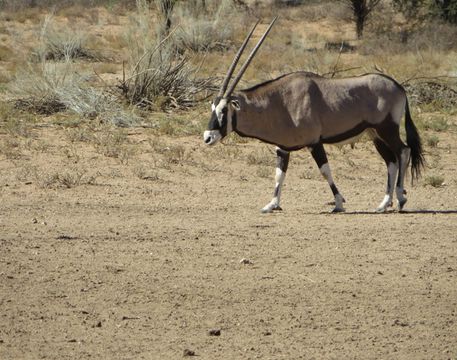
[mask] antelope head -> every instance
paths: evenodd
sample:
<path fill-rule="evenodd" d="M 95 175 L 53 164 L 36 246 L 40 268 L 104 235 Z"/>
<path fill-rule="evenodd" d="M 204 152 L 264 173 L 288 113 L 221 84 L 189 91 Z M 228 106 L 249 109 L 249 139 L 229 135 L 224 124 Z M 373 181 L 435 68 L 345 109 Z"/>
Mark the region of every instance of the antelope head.
<path fill-rule="evenodd" d="M 234 128 L 234 119 L 236 116 L 236 112 L 240 110 L 240 105 L 236 97 L 232 96 L 234 89 L 242 77 L 250 63 L 271 29 L 277 18 L 276 16 L 251 52 L 249 56 L 239 71 L 229 88 L 228 87 L 230 80 L 239 60 L 249 41 L 259 21 L 255 24 L 239 49 L 232 63 L 222 84 L 218 94 L 212 103 L 211 108 L 211 117 L 208 125 L 208 129 L 204 132 L 203 136 L 204 142 L 208 145 L 213 145 L 228 135 Z"/>

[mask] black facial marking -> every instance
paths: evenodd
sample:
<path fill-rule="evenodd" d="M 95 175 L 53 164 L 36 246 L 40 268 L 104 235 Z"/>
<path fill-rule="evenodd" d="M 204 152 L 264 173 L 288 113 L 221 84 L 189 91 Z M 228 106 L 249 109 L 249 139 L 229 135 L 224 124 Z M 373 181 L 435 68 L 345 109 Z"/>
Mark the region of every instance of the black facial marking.
<path fill-rule="evenodd" d="M 220 125 L 215 111 L 213 111 L 211 115 L 210 122 L 209 120 L 208 126 L 208 130 L 218 130 L 220 129 Z"/>
<path fill-rule="evenodd" d="M 216 110 L 213 111 L 208 125 L 208 130 L 219 130 L 221 134 L 222 137 L 225 137 L 227 134 L 228 111 L 228 107 L 224 107 L 222 110 L 222 118 L 220 122 L 217 116 L 216 111 Z M 217 107 L 222 98 L 219 97 L 215 99 L 213 103 L 215 107 Z"/>

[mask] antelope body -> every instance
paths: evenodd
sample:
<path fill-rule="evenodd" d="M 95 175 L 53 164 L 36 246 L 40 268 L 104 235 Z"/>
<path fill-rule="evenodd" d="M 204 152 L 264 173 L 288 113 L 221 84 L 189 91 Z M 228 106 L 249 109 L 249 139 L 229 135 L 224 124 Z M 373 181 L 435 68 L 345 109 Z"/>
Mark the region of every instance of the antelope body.
<path fill-rule="evenodd" d="M 233 93 L 236 85 L 274 23 L 275 18 L 257 45 L 227 92 L 228 82 L 243 50 L 255 27 L 242 45 L 212 106 L 212 116 L 204 136 L 205 144 L 213 145 L 232 131 L 244 136 L 258 139 L 276 146 L 277 159 L 276 182 L 273 199 L 261 211 L 268 212 L 280 209 L 280 201 L 281 189 L 288 166 L 290 152 L 308 147 L 323 176 L 327 179 L 335 199 L 335 212 L 344 211 L 343 204 L 344 200 L 333 181 L 323 144 L 354 142 L 363 132 L 369 132 L 377 149 L 387 165 L 387 189 L 384 198 L 376 210 L 382 212 L 392 205 L 393 193 L 395 187 L 400 211 L 406 202 L 404 195 L 404 178 L 409 162 L 414 177 L 419 176 L 423 160 L 423 155 L 420 137 L 411 118 L 405 89 L 393 79 L 381 74 L 368 74 L 357 77 L 330 79 L 308 72 L 299 72 L 287 74 L 273 80 L 262 83 L 248 89 Z M 400 122 L 405 113 L 406 145 L 402 142 L 399 133 Z"/>

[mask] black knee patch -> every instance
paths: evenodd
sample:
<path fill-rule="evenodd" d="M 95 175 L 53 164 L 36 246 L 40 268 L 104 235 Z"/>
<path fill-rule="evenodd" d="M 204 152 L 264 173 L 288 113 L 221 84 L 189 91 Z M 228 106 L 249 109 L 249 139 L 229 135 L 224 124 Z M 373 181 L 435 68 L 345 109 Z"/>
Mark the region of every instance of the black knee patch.
<path fill-rule="evenodd" d="M 317 165 L 319 169 L 325 164 L 328 162 L 328 161 L 322 142 L 311 147 L 311 154 Z"/>
<path fill-rule="evenodd" d="M 276 150 L 277 158 L 277 165 L 276 165 L 281 171 L 286 172 L 288 168 L 289 159 L 290 157 L 290 153 L 286 151 L 279 149 Z"/>

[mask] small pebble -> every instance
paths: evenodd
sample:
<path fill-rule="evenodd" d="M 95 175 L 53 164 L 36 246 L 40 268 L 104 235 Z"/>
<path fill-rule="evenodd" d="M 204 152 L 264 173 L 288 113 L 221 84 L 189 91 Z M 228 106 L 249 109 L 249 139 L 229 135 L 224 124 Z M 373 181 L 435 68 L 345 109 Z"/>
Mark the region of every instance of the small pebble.
<path fill-rule="evenodd" d="M 240 262 L 241 264 L 245 264 L 249 265 L 254 263 L 250 260 L 245 258 L 241 259 Z"/>
<path fill-rule="evenodd" d="M 220 336 L 221 334 L 221 330 L 219 329 L 213 329 L 209 330 L 209 335 L 212 336 Z"/>
<path fill-rule="evenodd" d="M 183 354 L 183 356 L 195 356 L 195 352 L 192 350 L 188 349 L 184 349 Z"/>

